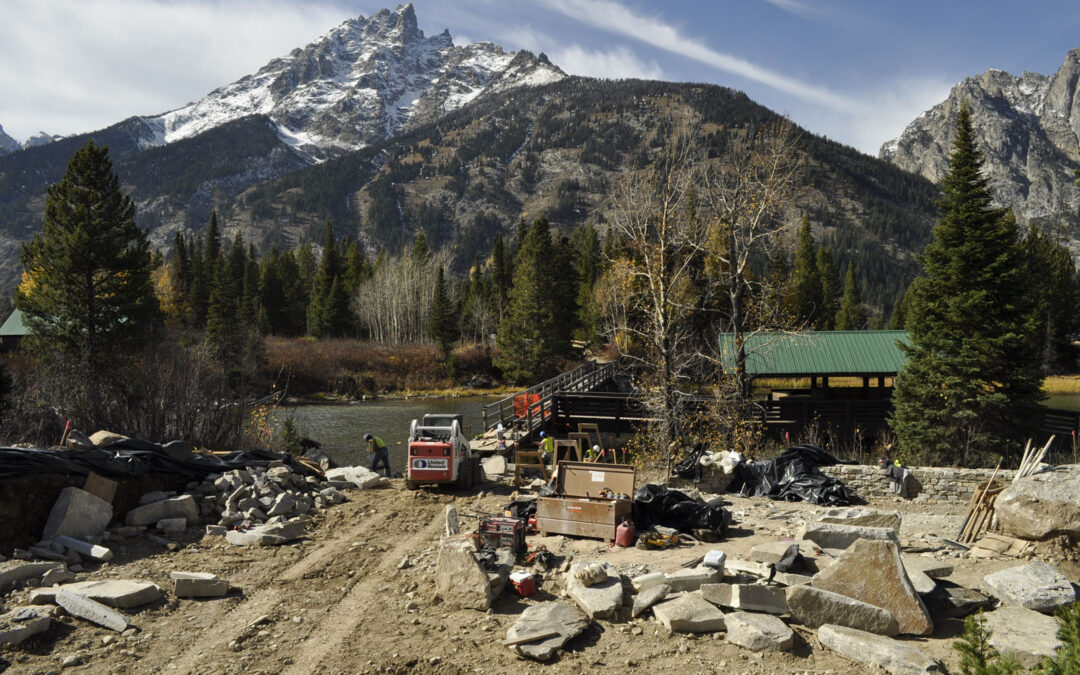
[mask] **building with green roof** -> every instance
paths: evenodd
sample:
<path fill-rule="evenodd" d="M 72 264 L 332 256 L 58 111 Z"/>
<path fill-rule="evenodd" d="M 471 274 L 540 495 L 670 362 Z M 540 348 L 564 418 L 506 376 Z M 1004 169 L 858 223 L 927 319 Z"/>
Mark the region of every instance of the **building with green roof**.
<path fill-rule="evenodd" d="M 0 351 L 7 351 L 16 347 L 21 339 L 30 333 L 28 328 L 23 321 L 23 314 L 20 309 L 15 309 L 4 322 L 0 327 Z"/>

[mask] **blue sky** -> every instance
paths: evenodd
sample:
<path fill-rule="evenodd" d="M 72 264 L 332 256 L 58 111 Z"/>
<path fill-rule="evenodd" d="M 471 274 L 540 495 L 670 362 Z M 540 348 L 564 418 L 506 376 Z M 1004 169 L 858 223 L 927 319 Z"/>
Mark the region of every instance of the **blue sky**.
<path fill-rule="evenodd" d="M 955 82 L 990 68 L 1053 74 L 1072 48 L 1080 47 L 1080 2 L 1059 0 L 1006 1 L 758 0 L 671 1 L 615 0 L 415 0 L 420 27 L 430 35 L 448 27 L 456 42 L 490 40 L 510 49 L 542 51 L 568 72 L 583 75 L 707 82 L 740 89 L 760 103 L 789 116 L 808 129 L 874 154 L 882 142 L 898 135 L 909 121 L 944 97 Z M 6 0 L 0 29 L 0 125 L 19 141 L 40 130 L 66 135 L 100 128 L 135 114 L 154 114 L 178 107 L 259 68 L 265 62 L 313 40 L 347 18 L 374 13 L 389 3 L 348 0 Z"/>

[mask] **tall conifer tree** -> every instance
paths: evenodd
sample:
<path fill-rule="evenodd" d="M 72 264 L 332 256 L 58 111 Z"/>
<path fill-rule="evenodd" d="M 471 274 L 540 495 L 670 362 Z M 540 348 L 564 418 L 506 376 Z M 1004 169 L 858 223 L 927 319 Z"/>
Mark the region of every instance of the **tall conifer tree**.
<path fill-rule="evenodd" d="M 798 237 L 798 243 L 794 261 L 792 310 L 800 321 L 811 327 L 822 327 L 823 304 L 822 283 L 817 264 L 817 251 L 812 235 L 808 218 L 804 213 Z"/>
<path fill-rule="evenodd" d="M 856 276 L 855 277 L 853 262 L 849 261 L 847 272 L 845 278 L 844 292 L 840 310 L 836 316 L 835 325 L 835 330 L 862 330 L 866 328 L 867 316 L 861 300 L 861 294 Z"/>
<path fill-rule="evenodd" d="M 1024 277 L 1023 262 L 1015 219 L 993 205 L 987 179 L 981 174 L 982 156 L 975 145 L 970 109 L 964 103 L 958 113 L 955 136 L 932 240 L 921 257 L 926 276 L 915 280 L 909 289 L 907 327 L 911 335 L 907 365 L 897 377 L 892 425 L 902 449 L 919 461 L 962 465 L 993 461 L 991 456 L 1010 449 L 1018 455 L 1021 441 L 1030 431 L 1031 407 L 1041 399 L 1041 382 L 1033 305 Z"/>

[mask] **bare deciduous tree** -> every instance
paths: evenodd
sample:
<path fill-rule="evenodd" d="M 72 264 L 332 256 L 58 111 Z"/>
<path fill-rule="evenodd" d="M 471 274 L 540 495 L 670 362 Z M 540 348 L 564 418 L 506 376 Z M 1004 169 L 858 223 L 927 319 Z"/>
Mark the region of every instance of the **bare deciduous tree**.
<path fill-rule="evenodd" d="M 408 254 L 387 259 L 380 264 L 370 278 L 361 283 L 351 301 L 351 308 L 368 338 L 375 342 L 391 344 L 421 342 L 427 340 L 427 327 L 431 309 L 436 271 L 440 265 L 448 266 L 448 256 L 441 252 L 422 260 Z M 448 285 L 448 293 L 455 293 L 454 285 Z"/>

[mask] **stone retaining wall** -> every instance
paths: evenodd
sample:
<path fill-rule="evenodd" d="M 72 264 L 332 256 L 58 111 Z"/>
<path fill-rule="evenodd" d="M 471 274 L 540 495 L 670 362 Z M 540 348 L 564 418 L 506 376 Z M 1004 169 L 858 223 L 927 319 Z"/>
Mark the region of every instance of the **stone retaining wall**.
<path fill-rule="evenodd" d="M 968 469 L 925 467 L 916 467 L 911 469 L 913 476 L 909 498 L 930 504 L 945 503 L 967 504 L 976 488 L 982 489 L 994 473 L 993 469 Z M 875 465 L 839 465 L 831 467 L 822 467 L 820 471 L 839 480 L 854 494 L 863 498 L 892 495 L 891 482 L 882 470 Z M 725 491 L 731 478 L 720 470 L 711 468 L 704 469 L 700 483 L 679 479 L 671 482 L 673 487 L 696 487 L 710 492 L 719 493 Z M 1004 483 L 1011 482 L 1015 471 L 1003 470 L 998 472 L 996 481 Z"/>
<path fill-rule="evenodd" d="M 982 489 L 994 473 L 994 469 L 977 469 L 922 467 L 913 467 L 911 470 L 914 480 L 908 497 L 930 504 L 943 503 L 954 503 L 967 504 L 976 488 Z M 835 477 L 846 485 L 849 490 L 863 498 L 892 494 L 891 483 L 883 471 L 875 465 L 838 465 L 831 467 L 821 467 L 822 473 Z M 1011 482 L 1015 471 L 1003 470 L 997 473 L 997 480 L 1003 483 Z"/>

